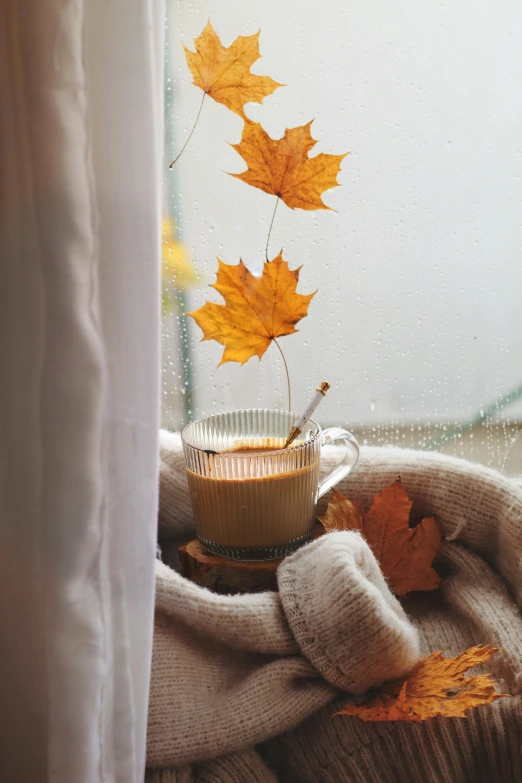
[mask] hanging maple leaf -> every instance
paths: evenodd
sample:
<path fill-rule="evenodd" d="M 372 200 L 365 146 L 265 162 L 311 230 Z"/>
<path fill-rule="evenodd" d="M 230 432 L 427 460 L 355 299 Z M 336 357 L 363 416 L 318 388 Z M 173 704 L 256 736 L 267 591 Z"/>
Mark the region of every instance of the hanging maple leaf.
<path fill-rule="evenodd" d="M 325 530 L 359 530 L 372 550 L 391 589 L 397 596 L 404 596 L 411 591 L 428 591 L 436 589 L 440 583 L 440 578 L 431 565 L 436 554 L 442 545 L 442 537 L 439 525 L 434 518 L 426 518 L 413 528 L 408 525 L 412 504 L 399 478 L 392 485 L 375 496 L 369 512 L 365 514 L 359 506 L 337 491 L 334 492 L 325 514 L 319 518 Z"/>
<path fill-rule="evenodd" d="M 228 265 L 218 259 L 217 282 L 212 286 L 224 297 L 225 305 L 208 302 L 196 311 L 189 313 L 203 331 L 203 340 L 215 340 L 226 346 L 220 365 L 228 361 L 244 363 L 253 356 L 262 357 L 272 341 L 281 336 L 296 332 L 295 324 L 307 314 L 309 304 L 315 293 L 304 295 L 296 293 L 300 269 L 291 271 L 280 253 L 272 262 L 264 264 L 262 276 L 254 276 L 241 261 L 236 265 Z"/>
<path fill-rule="evenodd" d="M 246 103 L 253 102 L 261 103 L 265 97 L 273 93 L 281 85 L 269 77 L 252 74 L 249 69 L 260 57 L 258 40 L 260 32 L 250 36 L 238 36 L 229 48 L 224 47 L 209 20 L 199 37 L 194 40 L 195 52 L 184 47 L 187 63 L 193 76 L 193 83 L 216 101 L 222 104 L 246 120 L 243 107 Z"/>
<path fill-rule="evenodd" d="M 311 136 L 310 129 L 312 122 L 300 127 L 286 129 L 283 137 L 278 140 L 272 139 L 259 124 L 247 121 L 245 125 L 240 143 L 231 146 L 243 157 L 248 167 L 246 172 L 231 175 L 246 183 L 278 197 L 290 207 L 307 210 L 330 209 L 322 200 L 321 195 L 326 191 L 338 185 L 337 178 L 343 158 L 348 154 L 336 155 L 321 153 L 311 158 L 308 154 L 317 142 Z"/>
<path fill-rule="evenodd" d="M 358 705 L 348 704 L 335 715 L 354 715 L 365 721 L 401 721 L 420 722 L 436 716 L 453 717 L 464 717 L 469 709 L 493 702 L 497 699 L 509 695 L 500 693 L 495 690 L 495 682 L 490 674 L 484 674 L 468 677 L 464 675 L 467 670 L 487 662 L 498 649 L 479 645 L 466 650 L 454 658 L 444 658 L 441 651 L 434 652 L 418 664 L 407 677 L 385 683 L 366 700 Z"/>

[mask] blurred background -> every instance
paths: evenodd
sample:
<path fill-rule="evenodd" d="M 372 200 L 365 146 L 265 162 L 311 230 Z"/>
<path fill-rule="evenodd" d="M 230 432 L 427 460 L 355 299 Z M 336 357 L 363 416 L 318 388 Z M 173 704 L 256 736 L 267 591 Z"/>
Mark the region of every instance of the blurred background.
<path fill-rule="evenodd" d="M 207 100 L 190 144 L 172 171 L 166 168 L 184 144 L 199 109 L 202 93 L 193 83 L 183 54 L 210 19 L 224 45 L 260 29 L 261 58 L 251 69 L 286 84 L 261 104 L 247 104 L 246 112 L 275 138 L 315 117 L 311 133 L 319 140 L 314 152 L 351 153 L 343 163 L 339 187 L 325 193 L 324 200 L 334 211 L 304 212 L 279 205 L 270 242 L 271 258 L 282 248 L 291 268 L 302 265 L 299 292 L 318 291 L 297 334 L 280 339 L 290 369 L 294 410 L 300 412 L 320 380 L 329 380 L 333 387 L 317 416 L 322 425 L 346 425 L 363 442 L 439 450 L 478 461 L 512 475 L 522 473 L 522 290 L 522 51 L 518 33 L 522 28 L 522 6 L 515 1 L 414 4 L 408 1 L 356 0 L 323 4 L 307 0 L 245 0 L 238 2 L 168 0 L 166 44 L 166 118 L 163 247 L 163 426 L 177 430 L 191 418 L 234 407 L 287 407 L 285 373 L 276 346 L 242 367 L 232 362 L 217 368 L 224 348 L 213 341 L 200 343 L 201 331 L 184 313 L 210 301 L 223 301 L 207 284 L 214 282 L 218 256 L 229 264 L 243 259 L 251 271 L 260 271 L 275 198 L 226 175 L 246 169 L 243 160 L 228 144 L 239 142 L 244 122 L 221 104 Z"/>

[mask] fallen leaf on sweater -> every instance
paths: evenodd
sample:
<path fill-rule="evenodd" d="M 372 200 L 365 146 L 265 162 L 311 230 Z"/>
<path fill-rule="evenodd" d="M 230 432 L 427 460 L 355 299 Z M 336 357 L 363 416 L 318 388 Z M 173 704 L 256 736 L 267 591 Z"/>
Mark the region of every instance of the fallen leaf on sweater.
<path fill-rule="evenodd" d="M 405 721 L 420 722 L 436 716 L 453 717 L 464 717 L 469 709 L 489 703 L 508 695 L 495 691 L 495 681 L 490 673 L 467 677 L 466 671 L 487 662 L 498 649 L 480 645 L 467 649 L 454 658 L 444 658 L 441 651 L 434 652 L 419 663 L 407 677 L 385 683 L 366 700 L 358 705 L 348 704 L 335 715 L 354 715 L 365 721 Z"/>
<path fill-rule="evenodd" d="M 409 527 L 409 521 L 412 504 L 399 478 L 390 486 L 375 496 L 370 510 L 366 513 L 355 503 L 335 490 L 324 516 L 318 517 L 326 531 L 339 530 L 359 530 L 372 550 L 391 589 L 397 596 L 405 596 L 412 591 L 432 591 L 440 585 L 440 578 L 432 566 L 433 559 L 442 545 L 442 535 L 437 521 L 432 517 L 423 519 L 417 526 Z"/>
<path fill-rule="evenodd" d="M 343 158 L 349 153 L 338 155 L 321 153 L 311 158 L 308 154 L 317 142 L 311 136 L 310 129 L 312 122 L 300 127 L 286 129 L 283 137 L 278 140 L 272 139 L 264 130 L 260 124 L 246 121 L 241 142 L 232 146 L 244 159 L 248 167 L 245 172 L 231 175 L 246 183 L 278 197 L 290 207 L 307 210 L 330 209 L 323 201 L 321 196 L 324 192 L 338 185 L 337 178 Z"/>
<path fill-rule="evenodd" d="M 209 20 L 200 36 L 194 40 L 195 53 L 185 47 L 186 60 L 193 77 L 193 83 L 216 101 L 223 104 L 245 120 L 244 105 L 249 102 L 261 103 L 265 97 L 273 93 L 281 85 L 269 77 L 251 73 L 250 68 L 260 57 L 258 40 L 260 32 L 250 36 L 238 36 L 228 49 L 223 46 Z"/>
<path fill-rule="evenodd" d="M 225 305 L 207 302 L 202 307 L 188 315 L 192 316 L 203 331 L 203 340 L 213 339 L 226 346 L 220 364 L 230 361 L 244 363 L 253 356 L 261 358 L 274 339 L 296 332 L 295 324 L 307 314 L 308 306 L 314 294 L 304 295 L 296 293 L 299 276 L 299 269 L 291 271 L 280 253 L 273 261 L 264 264 L 261 277 L 253 275 L 241 261 L 236 265 L 228 265 L 220 260 L 216 282 L 212 287 L 224 297 Z"/>

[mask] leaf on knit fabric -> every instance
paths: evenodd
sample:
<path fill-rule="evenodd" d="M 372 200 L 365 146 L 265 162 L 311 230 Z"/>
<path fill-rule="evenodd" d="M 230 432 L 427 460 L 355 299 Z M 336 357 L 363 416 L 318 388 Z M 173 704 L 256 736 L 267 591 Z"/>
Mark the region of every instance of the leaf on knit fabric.
<path fill-rule="evenodd" d="M 309 304 L 315 293 L 304 295 L 296 293 L 299 277 L 299 269 L 291 271 L 280 253 L 275 259 L 263 265 L 262 276 L 254 276 L 241 261 L 236 265 L 228 265 L 220 260 L 216 282 L 213 286 L 224 298 L 226 305 L 207 302 L 202 307 L 188 315 L 192 316 L 203 331 L 203 340 L 213 339 L 226 346 L 220 364 L 230 361 L 244 363 L 253 356 L 261 358 L 273 340 L 281 336 L 296 332 L 295 324 L 307 314 Z"/>
<path fill-rule="evenodd" d="M 312 122 L 300 127 L 286 129 L 283 137 L 275 141 L 264 130 L 260 124 L 246 121 L 240 143 L 231 146 L 244 158 L 248 167 L 245 172 L 231 175 L 250 185 L 258 188 L 269 194 L 277 196 L 291 208 L 299 208 L 305 210 L 330 209 L 323 201 L 321 197 L 324 192 L 338 185 L 337 178 L 343 158 L 349 153 L 338 155 L 322 153 L 309 158 L 309 153 L 317 142 L 311 137 L 310 129 Z"/>
<path fill-rule="evenodd" d="M 195 53 L 185 47 L 185 56 L 193 78 L 193 83 L 216 101 L 223 104 L 235 113 L 245 119 L 244 104 L 251 102 L 260 103 L 282 85 L 267 76 L 263 76 L 251 73 L 250 68 L 260 57 L 258 40 L 260 32 L 250 36 L 238 36 L 228 49 L 223 46 L 209 20 L 202 32 L 194 41 Z"/>
<path fill-rule="evenodd" d="M 392 485 L 375 496 L 370 510 L 366 513 L 355 503 L 335 490 L 324 516 L 318 517 L 326 531 L 339 530 L 354 530 L 360 532 L 371 548 L 392 591 L 399 596 L 405 596 L 412 591 L 430 591 L 439 587 L 441 579 L 432 567 L 433 560 L 442 545 L 442 535 L 437 521 L 432 517 L 423 519 L 417 526 L 409 527 L 411 503 L 399 477 Z"/>
<path fill-rule="evenodd" d="M 375 722 L 382 721 L 401 721 L 420 722 L 436 716 L 451 717 L 465 717 L 468 709 L 490 703 L 509 694 L 498 693 L 495 689 L 496 683 L 491 674 L 482 674 L 474 676 L 466 676 L 467 670 L 486 663 L 498 649 L 480 645 L 470 648 L 453 658 L 444 658 L 441 651 L 434 652 L 426 658 L 420 661 L 407 677 L 385 683 L 367 699 L 358 705 L 349 704 L 335 714 L 356 716 L 365 721 Z"/>

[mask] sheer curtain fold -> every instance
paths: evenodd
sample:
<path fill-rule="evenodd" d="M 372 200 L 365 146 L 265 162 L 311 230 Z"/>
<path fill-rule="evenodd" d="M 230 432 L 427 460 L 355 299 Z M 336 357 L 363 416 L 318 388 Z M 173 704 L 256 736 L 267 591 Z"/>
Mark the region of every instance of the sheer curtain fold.
<path fill-rule="evenodd" d="M 159 286 L 161 169 L 162 163 L 162 94 L 163 9 L 161 0 L 6 0 L 0 11 L 0 87 L 4 105 L 0 119 L 0 494 L 0 684 L 1 702 L 0 764 L 2 783 L 141 782 L 143 775 L 152 630 L 156 526 L 160 353 Z"/>

